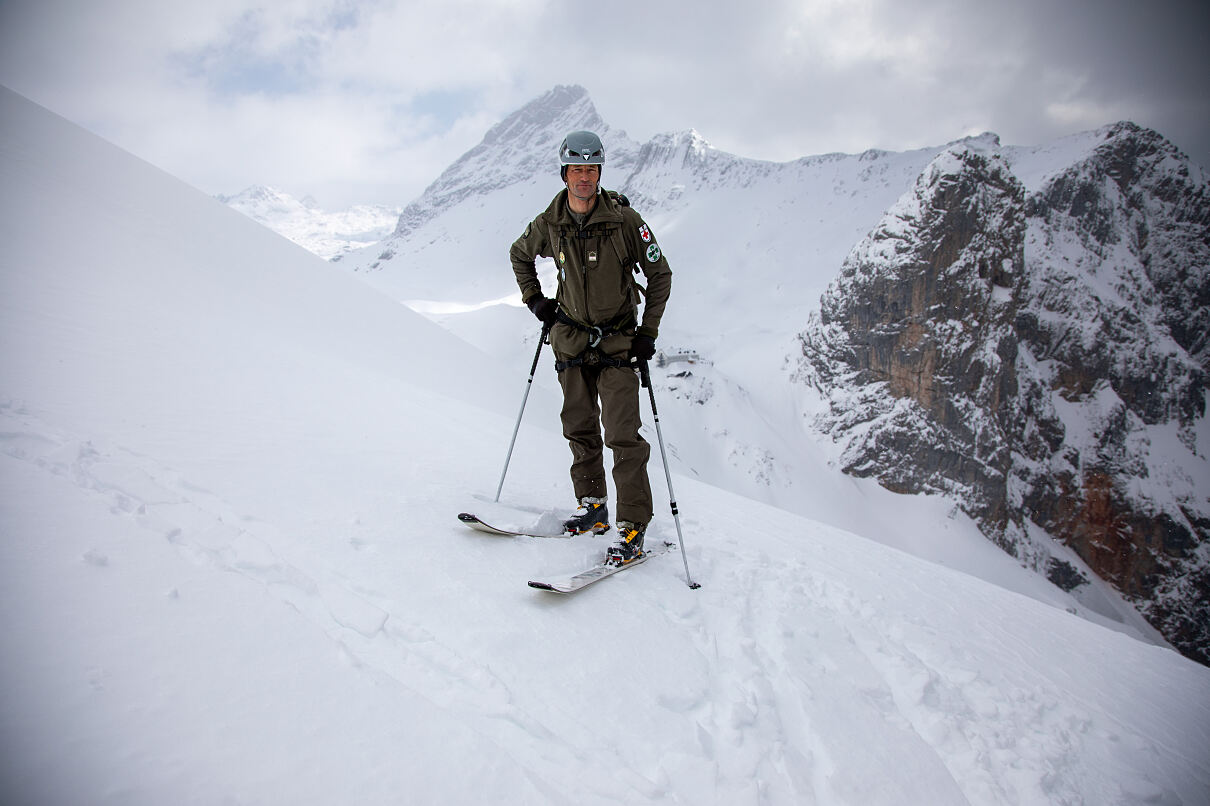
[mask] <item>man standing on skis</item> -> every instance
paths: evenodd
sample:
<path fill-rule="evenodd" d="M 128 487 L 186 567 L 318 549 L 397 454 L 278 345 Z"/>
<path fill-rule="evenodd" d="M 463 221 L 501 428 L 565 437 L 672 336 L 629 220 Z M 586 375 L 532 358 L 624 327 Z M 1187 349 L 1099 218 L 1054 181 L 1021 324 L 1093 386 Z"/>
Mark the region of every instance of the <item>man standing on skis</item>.
<path fill-rule="evenodd" d="M 564 399 L 561 415 L 563 431 L 572 451 L 571 479 L 580 510 L 564 524 L 568 533 L 607 532 L 609 520 L 603 446 L 608 445 L 613 455 L 613 476 L 617 497 L 617 538 L 609 548 L 609 560 L 620 565 L 642 555 L 644 534 L 654 512 L 647 467 L 651 447 L 640 435 L 639 379 L 634 362 L 651 360 L 655 353 L 655 340 L 671 287 L 671 270 L 649 227 L 623 196 L 599 188 L 605 153 L 599 137 L 590 131 L 570 132 L 559 148 L 561 176 L 566 185 L 510 248 L 510 259 L 525 304 L 548 328 Z M 544 297 L 534 261 L 540 256 L 555 259 L 559 286 L 553 299 Z M 645 302 L 639 319 L 640 286 L 634 275 L 641 270 L 646 279 Z"/>

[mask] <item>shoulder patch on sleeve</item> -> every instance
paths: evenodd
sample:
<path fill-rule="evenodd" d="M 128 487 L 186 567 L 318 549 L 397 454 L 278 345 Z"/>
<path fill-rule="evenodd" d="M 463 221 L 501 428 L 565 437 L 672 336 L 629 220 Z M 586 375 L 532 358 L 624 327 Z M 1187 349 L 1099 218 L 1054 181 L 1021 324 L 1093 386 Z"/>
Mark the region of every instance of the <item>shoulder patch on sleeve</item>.
<path fill-rule="evenodd" d="M 647 250 L 646 255 L 648 262 L 653 263 L 658 262 L 662 255 L 660 248 L 656 243 L 651 243 Z"/>

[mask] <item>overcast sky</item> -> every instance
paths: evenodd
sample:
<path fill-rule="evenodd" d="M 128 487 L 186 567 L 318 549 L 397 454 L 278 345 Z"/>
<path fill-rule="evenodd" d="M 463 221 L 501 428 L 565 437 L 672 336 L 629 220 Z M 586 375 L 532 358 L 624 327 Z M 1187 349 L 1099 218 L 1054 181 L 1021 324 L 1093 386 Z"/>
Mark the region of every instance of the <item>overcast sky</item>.
<path fill-rule="evenodd" d="M 1210 2 L 1201 0 L 770 0 L 725 3 L 637 0 L 596 3 L 567 0 L 189 0 L 0 0 L 0 82 L 209 193 L 234 193 L 251 184 L 269 184 L 298 196 L 310 194 L 331 211 L 355 203 L 406 204 L 500 119 L 558 84 L 580 84 L 588 90 L 604 120 L 641 142 L 660 132 L 695 129 L 717 148 L 749 157 L 782 161 L 820 153 L 911 149 L 994 130 L 1006 144 L 1031 145 L 1125 119 L 1156 129 L 1210 168 Z"/>

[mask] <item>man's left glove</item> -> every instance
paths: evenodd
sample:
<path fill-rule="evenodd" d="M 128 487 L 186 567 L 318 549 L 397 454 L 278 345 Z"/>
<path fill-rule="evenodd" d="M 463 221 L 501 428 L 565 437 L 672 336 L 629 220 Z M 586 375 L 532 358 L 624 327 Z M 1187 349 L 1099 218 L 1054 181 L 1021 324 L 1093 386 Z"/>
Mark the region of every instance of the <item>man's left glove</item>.
<path fill-rule="evenodd" d="M 639 334 L 632 339 L 630 350 L 630 357 L 644 361 L 648 361 L 654 357 L 655 353 L 655 340 L 648 336 Z"/>

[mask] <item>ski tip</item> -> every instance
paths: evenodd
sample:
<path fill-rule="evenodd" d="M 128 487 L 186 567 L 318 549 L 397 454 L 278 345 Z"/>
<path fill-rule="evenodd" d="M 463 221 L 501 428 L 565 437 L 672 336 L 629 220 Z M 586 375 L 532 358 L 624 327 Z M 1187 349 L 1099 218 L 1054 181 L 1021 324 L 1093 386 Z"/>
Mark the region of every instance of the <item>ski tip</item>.
<path fill-rule="evenodd" d="M 458 518 L 461 522 L 466 523 L 473 523 L 479 521 L 478 517 L 470 513 L 463 512 L 458 514 Z"/>
<path fill-rule="evenodd" d="M 529 581 L 528 585 L 533 588 L 547 591 L 560 592 L 550 584 L 538 581 Z"/>

